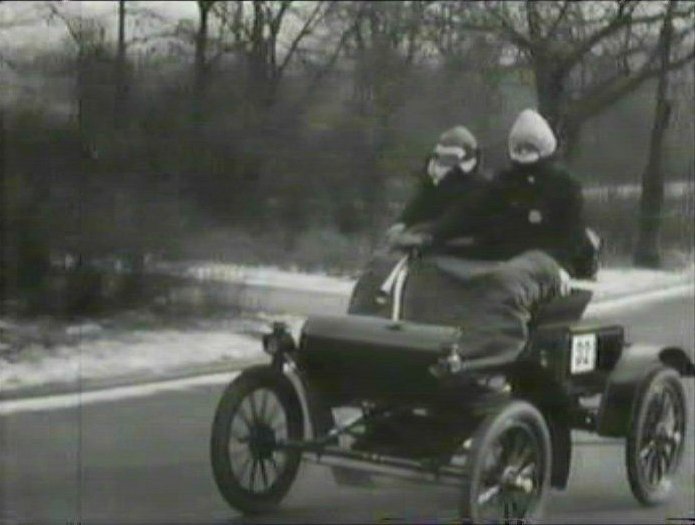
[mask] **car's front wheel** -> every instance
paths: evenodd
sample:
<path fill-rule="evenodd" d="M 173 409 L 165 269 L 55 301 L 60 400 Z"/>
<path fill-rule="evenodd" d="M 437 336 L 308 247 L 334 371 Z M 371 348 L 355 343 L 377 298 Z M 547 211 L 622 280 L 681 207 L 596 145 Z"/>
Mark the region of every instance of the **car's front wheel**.
<path fill-rule="evenodd" d="M 277 448 L 276 444 L 281 441 L 299 441 L 304 433 L 301 407 L 292 385 L 283 374 L 267 369 L 256 369 L 244 373 L 228 386 L 219 402 L 212 429 L 211 444 L 211 460 L 215 480 L 221 493 L 230 505 L 245 513 L 257 513 L 271 511 L 276 507 L 289 490 L 297 474 L 301 459 L 301 451 Z"/>
<path fill-rule="evenodd" d="M 543 416 L 535 407 L 524 401 L 513 400 L 507 402 L 484 420 L 473 435 L 469 455 L 464 467 L 465 473 L 460 502 L 460 518 L 477 523 L 506 523 L 514 521 L 528 522 L 540 517 L 550 484 L 551 460 L 551 443 L 548 428 Z"/>

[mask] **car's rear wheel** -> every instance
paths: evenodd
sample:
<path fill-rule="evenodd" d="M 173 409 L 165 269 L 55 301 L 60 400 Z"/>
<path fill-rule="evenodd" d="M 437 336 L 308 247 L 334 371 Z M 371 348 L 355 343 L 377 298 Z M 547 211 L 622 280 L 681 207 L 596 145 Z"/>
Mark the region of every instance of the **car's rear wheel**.
<path fill-rule="evenodd" d="M 211 444 L 211 462 L 216 483 L 222 495 L 231 506 L 245 513 L 254 514 L 273 510 L 288 492 L 297 474 L 301 459 L 301 452 L 297 450 L 280 449 L 275 446 L 278 441 L 296 441 L 302 439 L 303 427 L 301 407 L 291 383 L 280 373 L 267 369 L 257 369 L 243 374 L 228 386 L 219 402 L 212 429 Z"/>
<path fill-rule="evenodd" d="M 645 505 L 656 505 L 666 500 L 672 491 L 674 477 L 682 461 L 687 421 L 686 395 L 679 375 L 674 369 L 663 367 L 656 370 L 645 379 L 638 392 L 631 416 L 629 431 L 627 438 L 625 459 L 630 487 L 636 499 Z"/>
<path fill-rule="evenodd" d="M 551 460 L 551 442 L 547 425 L 541 413 L 528 402 L 514 400 L 507 402 L 499 409 L 485 419 L 473 435 L 467 460 L 464 467 L 465 473 L 460 502 L 461 518 L 476 523 L 487 522 L 494 523 L 516 521 L 528 522 L 540 517 L 550 484 Z"/>

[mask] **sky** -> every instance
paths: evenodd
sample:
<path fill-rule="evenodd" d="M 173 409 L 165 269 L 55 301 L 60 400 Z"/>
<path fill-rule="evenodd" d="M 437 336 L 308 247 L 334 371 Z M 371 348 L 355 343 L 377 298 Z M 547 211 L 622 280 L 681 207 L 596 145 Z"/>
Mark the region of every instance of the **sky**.
<path fill-rule="evenodd" d="M 47 12 L 46 1 L 15 1 L 0 2 L 0 46 L 4 49 L 28 48 L 33 49 L 47 48 L 55 45 L 65 38 L 67 30 L 59 20 L 48 24 L 45 16 Z M 118 1 L 59 1 L 53 2 L 60 10 L 68 15 L 97 19 L 105 23 L 107 30 L 115 29 Z M 143 1 L 129 0 L 126 4 L 126 9 L 136 11 L 148 10 L 174 22 L 183 18 L 197 19 L 198 13 L 195 1 Z M 112 19 L 114 24 L 107 23 Z"/>

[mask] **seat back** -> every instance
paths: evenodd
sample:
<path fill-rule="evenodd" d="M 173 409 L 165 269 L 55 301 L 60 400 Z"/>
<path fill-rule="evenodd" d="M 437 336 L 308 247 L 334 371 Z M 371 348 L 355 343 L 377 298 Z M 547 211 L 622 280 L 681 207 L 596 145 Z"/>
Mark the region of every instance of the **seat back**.
<path fill-rule="evenodd" d="M 532 327 L 536 327 L 549 324 L 565 324 L 570 325 L 579 321 L 587 307 L 592 297 L 592 292 L 587 290 L 573 289 L 569 296 L 562 297 L 558 297 L 540 306 L 535 313 L 532 323 Z"/>

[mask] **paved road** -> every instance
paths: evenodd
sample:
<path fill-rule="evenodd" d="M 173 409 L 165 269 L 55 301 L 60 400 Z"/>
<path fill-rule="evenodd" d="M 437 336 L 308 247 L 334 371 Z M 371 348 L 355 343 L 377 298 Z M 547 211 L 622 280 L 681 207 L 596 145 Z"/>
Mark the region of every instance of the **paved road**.
<path fill-rule="evenodd" d="M 214 486 L 207 458 L 210 422 L 222 385 L 215 385 L 66 409 L 0 415 L 0 523 L 181 523 L 214 524 L 247 522 L 226 506 Z M 620 442 L 578 445 L 574 450 L 572 475 L 568 491 L 553 493 L 546 518 L 551 523 L 618 523 L 665 522 L 667 518 L 695 517 L 695 463 L 692 421 L 686 458 L 674 499 L 666 506 L 644 510 L 631 498 L 622 464 L 623 447 Z M 371 522 L 380 520 L 431 522 L 454 517 L 457 492 L 448 488 L 397 484 L 391 481 L 380 482 L 377 489 L 337 487 L 324 467 L 306 466 L 280 514 L 265 517 L 259 522 Z M 693 331 L 693 297 L 656 304 L 615 316 L 614 320 L 629 325 L 631 340 L 676 343 L 695 346 Z M 693 398 L 692 382 L 688 383 L 688 393 Z"/>

